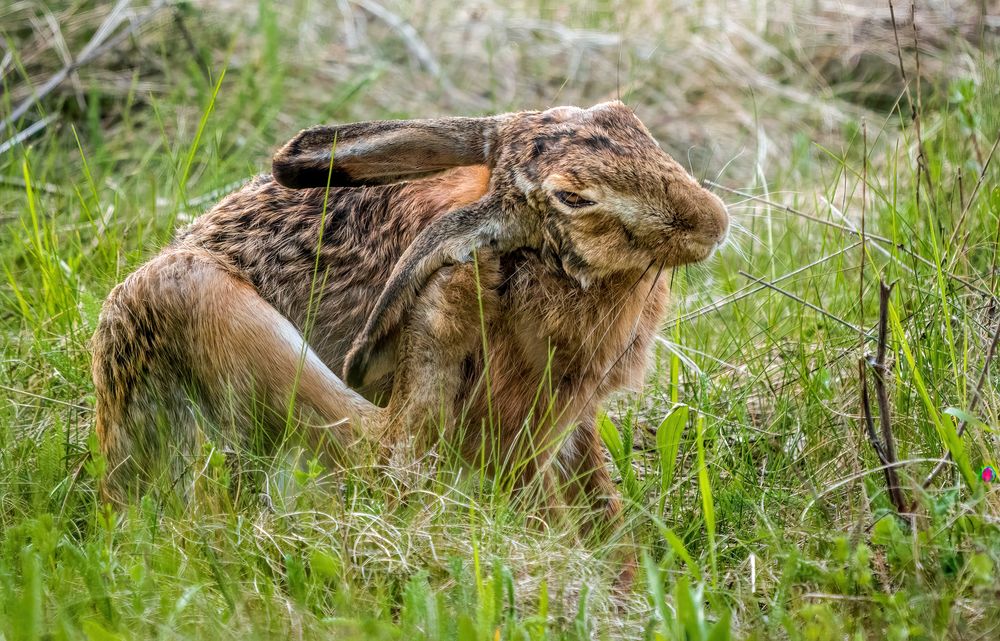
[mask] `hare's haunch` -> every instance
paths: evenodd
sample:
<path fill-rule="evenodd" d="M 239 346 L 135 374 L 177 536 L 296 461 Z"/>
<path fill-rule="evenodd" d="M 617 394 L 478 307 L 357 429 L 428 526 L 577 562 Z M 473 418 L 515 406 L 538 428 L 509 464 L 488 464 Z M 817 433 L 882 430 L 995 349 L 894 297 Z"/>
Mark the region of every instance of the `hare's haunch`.
<path fill-rule="evenodd" d="M 365 443 L 387 448 L 400 436 L 425 438 L 429 426 L 444 427 L 459 449 L 478 462 L 481 451 L 491 453 L 489 465 L 516 465 L 521 485 L 536 480 L 553 493 L 558 480 L 568 500 L 589 507 L 602 527 L 614 522 L 620 508 L 602 456 L 594 419 L 601 401 L 612 391 L 641 381 L 651 341 L 666 310 L 668 268 L 704 259 L 724 240 L 729 221 L 722 201 L 699 186 L 655 141 L 629 108 L 616 101 L 585 109 L 568 107 L 487 117 L 361 123 L 305 130 L 275 154 L 272 175 L 257 178 L 180 232 L 173 243 L 114 289 L 106 301 L 94 341 L 93 373 L 97 394 L 97 433 L 108 464 L 105 492 L 121 501 L 162 476 L 185 492 L 202 431 L 231 446 L 279 442 L 295 427 L 308 445 L 337 462 Z"/>

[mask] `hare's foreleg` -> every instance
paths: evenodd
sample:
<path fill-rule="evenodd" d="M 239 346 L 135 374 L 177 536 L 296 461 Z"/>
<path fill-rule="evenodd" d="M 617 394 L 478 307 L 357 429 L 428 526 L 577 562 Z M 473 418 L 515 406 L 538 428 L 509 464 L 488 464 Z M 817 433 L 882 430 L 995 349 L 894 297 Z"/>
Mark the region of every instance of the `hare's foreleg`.
<path fill-rule="evenodd" d="M 569 437 L 559 453 L 559 467 L 564 496 L 569 503 L 586 511 L 580 520 L 581 532 L 592 544 L 614 543 L 611 558 L 618 566 L 616 584 L 623 589 L 631 585 L 637 566 L 635 547 L 630 534 L 625 528 L 620 494 L 610 476 L 603 454 L 603 448 L 593 415 L 583 421 Z"/>
<path fill-rule="evenodd" d="M 622 525 L 622 508 L 618 490 L 611 478 L 604 458 L 601 440 L 597 430 L 595 418 L 591 416 L 583 419 L 578 427 L 570 434 L 560 450 L 558 466 L 563 493 L 567 503 L 585 511 L 581 523 L 582 534 L 594 540 L 603 541 Z"/>
<path fill-rule="evenodd" d="M 301 429 L 308 445 L 333 456 L 357 442 L 356 430 L 379 410 L 343 384 L 308 347 L 295 327 L 262 299 L 248 283 L 199 251 L 177 250 L 159 256 L 132 275 L 108 296 L 94 339 L 93 371 L 97 398 L 97 434 L 109 468 L 104 486 L 113 499 L 144 491 L 155 478 L 168 474 L 171 485 L 190 477 L 190 463 L 197 451 L 201 427 L 208 427 L 211 437 L 238 445 L 249 444 L 256 427 L 251 416 L 260 415 L 268 443 L 283 440 L 289 427 Z M 187 494 L 186 480 L 180 484 L 181 494 Z"/>

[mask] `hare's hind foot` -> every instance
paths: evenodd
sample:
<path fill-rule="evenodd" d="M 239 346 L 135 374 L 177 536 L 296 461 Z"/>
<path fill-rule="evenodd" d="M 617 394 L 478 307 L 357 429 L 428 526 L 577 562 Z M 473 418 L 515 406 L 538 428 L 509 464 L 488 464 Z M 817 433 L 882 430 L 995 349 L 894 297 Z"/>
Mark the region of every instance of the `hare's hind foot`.
<path fill-rule="evenodd" d="M 348 387 L 318 358 L 292 323 L 264 301 L 248 283 L 203 252 L 181 249 L 166 252 L 148 263 L 113 290 L 104 307 L 94 341 L 93 371 L 97 398 L 97 435 L 108 467 L 104 486 L 109 497 L 120 500 L 147 489 L 152 481 L 169 474 L 171 484 L 181 483 L 181 494 L 187 494 L 191 461 L 196 456 L 202 426 L 212 426 L 210 437 L 238 446 L 246 445 L 256 429 L 252 416 L 259 416 L 266 442 L 283 442 L 291 430 L 299 430 L 308 447 L 337 460 L 359 440 L 359 426 L 378 409 Z"/>

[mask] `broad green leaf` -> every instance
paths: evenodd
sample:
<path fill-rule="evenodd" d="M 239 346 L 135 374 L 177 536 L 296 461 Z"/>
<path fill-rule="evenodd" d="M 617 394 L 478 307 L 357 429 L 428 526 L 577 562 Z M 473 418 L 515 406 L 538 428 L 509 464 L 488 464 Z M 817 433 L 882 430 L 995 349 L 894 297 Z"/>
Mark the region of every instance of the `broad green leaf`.
<path fill-rule="evenodd" d="M 612 457 L 617 464 L 624 456 L 624 445 L 620 434 L 617 428 L 607 415 L 603 413 L 599 416 L 598 423 L 599 432 L 604 443 L 610 452 Z"/>
<path fill-rule="evenodd" d="M 980 419 L 966 411 L 955 407 L 949 407 L 944 409 L 942 413 L 952 416 L 959 420 L 971 425 L 980 426 L 984 425 Z"/>
<path fill-rule="evenodd" d="M 731 637 L 731 610 L 725 609 L 721 614 L 719 619 L 712 628 L 707 638 L 707 641 L 728 641 Z"/>
<path fill-rule="evenodd" d="M 666 495 L 672 485 L 681 436 L 689 415 L 688 405 L 676 404 L 662 421 L 656 432 L 656 439 L 660 476 L 660 511 L 661 517 L 665 510 Z"/>

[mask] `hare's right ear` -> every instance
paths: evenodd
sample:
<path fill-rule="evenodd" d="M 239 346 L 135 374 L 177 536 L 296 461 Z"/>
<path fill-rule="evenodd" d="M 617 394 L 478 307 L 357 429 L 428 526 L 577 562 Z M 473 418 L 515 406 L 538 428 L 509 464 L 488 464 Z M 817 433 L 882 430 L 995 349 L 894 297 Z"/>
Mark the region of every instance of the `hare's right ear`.
<path fill-rule="evenodd" d="M 496 132 L 503 115 L 479 118 L 447 118 L 422 120 L 376 121 L 334 126 L 321 126 L 304 130 L 280 149 L 273 158 L 272 173 L 277 182 L 288 188 L 339 187 L 384 184 L 423 177 L 454 167 L 481 164 L 491 165 L 490 152 L 495 149 Z"/>

